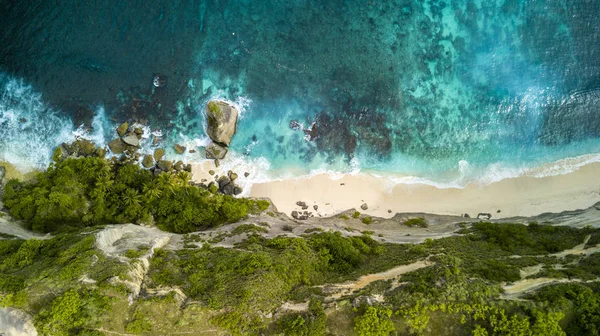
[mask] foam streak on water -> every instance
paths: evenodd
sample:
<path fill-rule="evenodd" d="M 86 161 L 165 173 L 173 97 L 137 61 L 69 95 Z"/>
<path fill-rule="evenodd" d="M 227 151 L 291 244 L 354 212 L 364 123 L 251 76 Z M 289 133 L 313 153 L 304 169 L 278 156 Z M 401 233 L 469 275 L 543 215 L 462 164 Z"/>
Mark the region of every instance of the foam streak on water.
<path fill-rule="evenodd" d="M 44 102 L 41 95 L 34 90 L 31 85 L 27 85 L 23 80 L 15 79 L 0 73 L 0 161 L 8 161 L 25 171 L 35 168 L 45 168 L 49 162 L 54 148 L 63 142 L 73 140 L 73 125 L 69 119 L 60 117 L 57 112 L 47 107 Z"/>

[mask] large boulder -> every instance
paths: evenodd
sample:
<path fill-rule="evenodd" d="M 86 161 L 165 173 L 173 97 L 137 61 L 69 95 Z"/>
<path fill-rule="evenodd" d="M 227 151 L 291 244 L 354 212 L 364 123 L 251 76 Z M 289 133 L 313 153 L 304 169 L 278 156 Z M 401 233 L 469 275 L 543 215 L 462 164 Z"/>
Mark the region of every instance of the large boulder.
<path fill-rule="evenodd" d="M 239 113 L 236 108 L 226 102 L 213 100 L 208 103 L 206 108 L 207 122 L 208 126 L 207 131 L 208 136 L 214 141 L 225 146 L 229 146 L 231 139 L 235 133 Z"/>
<path fill-rule="evenodd" d="M 162 157 L 163 159 L 165 153 L 164 149 L 160 148 L 156 148 L 154 152 L 154 159 L 158 161 L 162 160 Z"/>
<path fill-rule="evenodd" d="M 140 143 L 138 138 L 135 133 L 127 135 L 123 138 L 123 142 L 124 142 L 129 145 L 135 147 L 139 147 L 140 145 Z"/>
<path fill-rule="evenodd" d="M 157 162 L 157 167 L 161 169 L 159 170 L 166 171 L 171 171 L 173 165 L 172 161 L 165 160 L 161 160 Z"/>
<path fill-rule="evenodd" d="M 1 184 L 3 180 L 6 173 L 6 167 L 4 166 L 0 166 L 0 184 Z"/>
<path fill-rule="evenodd" d="M 151 168 L 153 165 L 154 167 L 154 161 L 152 155 L 144 155 L 143 162 L 142 160 L 142 165 L 146 168 Z"/>
<path fill-rule="evenodd" d="M 127 122 L 126 122 L 122 124 L 116 129 L 116 130 L 120 138 L 121 137 L 122 137 L 127 133 L 129 126 Z"/>
<path fill-rule="evenodd" d="M 116 154 L 121 154 L 127 149 L 127 145 L 121 138 L 117 138 L 109 142 L 108 146 L 113 153 Z"/>
<path fill-rule="evenodd" d="M 205 150 L 207 159 L 223 159 L 226 155 L 228 151 L 227 148 L 220 145 L 214 142 L 211 142 L 206 148 Z"/>

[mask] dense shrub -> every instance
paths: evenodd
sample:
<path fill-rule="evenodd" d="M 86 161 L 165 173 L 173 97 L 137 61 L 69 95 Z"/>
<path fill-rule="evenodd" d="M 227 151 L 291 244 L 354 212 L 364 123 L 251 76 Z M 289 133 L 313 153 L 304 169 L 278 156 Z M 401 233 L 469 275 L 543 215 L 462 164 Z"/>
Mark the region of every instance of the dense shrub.
<path fill-rule="evenodd" d="M 265 210 L 268 206 L 268 202 L 234 198 L 230 196 L 215 194 L 207 190 L 189 185 L 190 176 L 187 172 L 171 173 L 164 172 L 155 177 L 150 171 L 142 169 L 136 164 L 116 165 L 101 157 L 92 156 L 83 158 L 59 160 L 51 164 L 45 172 L 40 173 L 30 182 L 8 181 L 2 200 L 14 218 L 25 220 L 30 229 L 40 232 L 53 232 L 66 226 L 77 227 L 109 223 L 147 222 L 153 218 L 160 227 L 169 231 L 183 233 L 237 221 L 245 217 L 248 213 Z"/>

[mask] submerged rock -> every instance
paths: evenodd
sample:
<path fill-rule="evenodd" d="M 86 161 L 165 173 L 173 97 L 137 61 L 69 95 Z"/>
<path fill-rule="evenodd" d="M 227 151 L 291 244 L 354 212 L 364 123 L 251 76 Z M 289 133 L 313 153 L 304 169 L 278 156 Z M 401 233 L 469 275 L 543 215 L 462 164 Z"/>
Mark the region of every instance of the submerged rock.
<path fill-rule="evenodd" d="M 230 143 L 232 138 L 236 131 L 237 121 L 239 113 L 236 108 L 225 102 L 221 101 L 213 101 L 208 102 L 206 110 L 207 120 L 208 125 L 207 130 L 208 136 L 215 142 L 228 146 Z"/>
<path fill-rule="evenodd" d="M 165 86 L 167 82 L 167 78 L 165 75 L 161 74 L 156 74 L 153 79 L 153 86 L 157 88 L 163 87 Z"/>
<path fill-rule="evenodd" d="M 300 130 L 301 128 L 301 126 L 298 121 L 294 120 L 292 120 L 289 125 L 290 128 L 294 130 Z"/>
<path fill-rule="evenodd" d="M 211 142 L 206 148 L 206 158 L 209 159 L 223 159 L 227 153 L 228 151 L 226 148 L 214 142 Z"/>
<path fill-rule="evenodd" d="M 183 154 L 185 151 L 186 149 L 187 148 L 178 144 L 175 144 L 174 147 L 175 152 L 178 154 Z"/>
<path fill-rule="evenodd" d="M 316 122 L 313 122 L 309 128 L 303 130 L 305 134 L 308 141 L 312 141 L 316 139 L 318 136 L 318 128 Z"/>

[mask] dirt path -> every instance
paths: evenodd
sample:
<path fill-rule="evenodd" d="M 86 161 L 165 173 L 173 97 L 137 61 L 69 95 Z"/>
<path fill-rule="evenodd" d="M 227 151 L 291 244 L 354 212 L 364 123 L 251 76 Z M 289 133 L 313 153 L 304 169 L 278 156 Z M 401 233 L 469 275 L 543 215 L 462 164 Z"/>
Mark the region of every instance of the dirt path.
<path fill-rule="evenodd" d="M 536 274 L 542 270 L 544 264 L 539 264 L 534 266 L 522 268 L 520 271 L 521 280 L 515 282 L 509 285 L 504 285 L 503 288 L 505 292 L 505 298 L 512 299 L 516 299 L 522 294 L 547 285 L 551 284 L 573 282 L 580 282 L 583 280 L 577 279 L 562 279 L 542 277 L 543 278 L 525 279 L 529 276 Z M 600 244 L 586 249 L 585 247 L 592 235 L 588 235 L 582 243 L 570 249 L 548 255 L 560 258 L 564 258 L 569 255 L 588 255 L 600 251 Z M 522 256 L 513 256 L 517 258 Z"/>
<path fill-rule="evenodd" d="M 326 285 L 322 286 L 327 292 L 332 293 L 327 297 L 331 300 L 335 300 L 350 294 L 355 291 L 359 290 L 376 281 L 394 279 L 406 273 L 430 266 L 433 264 L 428 260 L 422 260 L 406 265 L 402 265 L 383 272 L 365 275 L 360 277 L 358 280 L 339 284 Z"/>
<path fill-rule="evenodd" d="M 502 286 L 505 291 L 505 298 L 510 299 L 515 299 L 519 298 L 522 294 L 547 285 L 552 284 L 564 283 L 573 282 L 581 282 L 581 279 L 572 279 L 540 278 L 533 279 L 526 279 L 517 281 L 510 285 Z"/>

